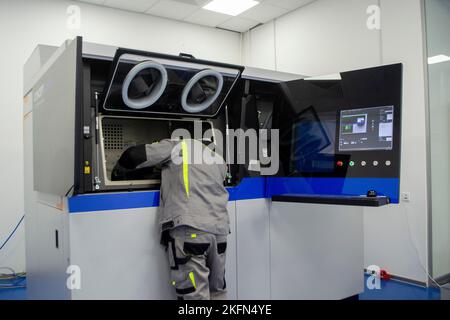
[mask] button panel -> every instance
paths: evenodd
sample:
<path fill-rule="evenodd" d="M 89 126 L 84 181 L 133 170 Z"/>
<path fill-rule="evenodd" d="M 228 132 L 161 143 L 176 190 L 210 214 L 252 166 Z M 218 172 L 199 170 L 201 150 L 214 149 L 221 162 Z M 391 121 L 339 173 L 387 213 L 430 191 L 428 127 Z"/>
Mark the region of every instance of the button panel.
<path fill-rule="evenodd" d="M 399 168 L 398 162 L 389 155 L 381 152 L 367 154 L 355 153 L 349 154 L 336 154 L 333 158 L 333 162 L 328 164 L 333 166 L 334 175 L 337 177 L 358 178 L 372 177 L 383 178 L 392 176 Z"/>
<path fill-rule="evenodd" d="M 352 160 L 348 162 L 348 167 L 354 168 L 363 167 L 367 167 L 368 163 L 369 162 L 365 160 L 359 161 Z M 372 162 L 372 166 L 375 167 L 380 167 L 380 163 L 382 167 L 383 164 L 387 167 L 391 167 L 393 164 L 391 160 L 381 161 L 377 160 L 373 160 Z M 337 167 L 341 168 L 346 166 L 346 162 L 342 161 L 337 161 L 336 164 Z"/>

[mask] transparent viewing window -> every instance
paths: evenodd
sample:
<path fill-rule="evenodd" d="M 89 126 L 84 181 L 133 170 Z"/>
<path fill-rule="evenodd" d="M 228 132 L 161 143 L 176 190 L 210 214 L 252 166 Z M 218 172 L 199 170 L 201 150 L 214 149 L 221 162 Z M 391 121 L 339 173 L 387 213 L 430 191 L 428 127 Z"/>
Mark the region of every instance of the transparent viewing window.
<path fill-rule="evenodd" d="M 144 144 L 149 144 L 170 138 L 173 131 L 177 129 L 185 129 L 193 133 L 195 121 L 186 120 L 153 119 L 126 117 L 102 116 L 100 120 L 100 135 L 103 168 L 102 168 L 105 185 L 110 186 L 159 184 L 161 175 L 160 168 L 145 168 L 137 170 L 118 170 L 117 163 L 124 151 L 133 146 Z M 212 123 L 205 121 L 202 124 L 203 133 L 208 130 L 213 128 Z"/>
<path fill-rule="evenodd" d="M 149 56 L 142 56 L 127 53 L 121 55 L 116 64 L 111 81 L 107 90 L 106 98 L 103 105 L 104 110 L 112 111 L 133 112 L 156 114 L 200 115 L 206 117 L 212 117 L 217 114 L 240 75 L 240 70 L 236 69 L 182 61 L 165 59 Z"/>

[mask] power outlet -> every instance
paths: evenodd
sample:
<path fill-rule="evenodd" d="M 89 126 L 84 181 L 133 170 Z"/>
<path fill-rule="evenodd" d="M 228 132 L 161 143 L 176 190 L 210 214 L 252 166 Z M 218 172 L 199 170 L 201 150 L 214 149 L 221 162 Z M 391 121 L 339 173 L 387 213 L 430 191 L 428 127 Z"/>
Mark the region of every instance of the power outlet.
<path fill-rule="evenodd" d="M 411 193 L 409 192 L 405 192 L 401 193 L 401 198 L 402 202 L 410 202 L 411 200 Z"/>

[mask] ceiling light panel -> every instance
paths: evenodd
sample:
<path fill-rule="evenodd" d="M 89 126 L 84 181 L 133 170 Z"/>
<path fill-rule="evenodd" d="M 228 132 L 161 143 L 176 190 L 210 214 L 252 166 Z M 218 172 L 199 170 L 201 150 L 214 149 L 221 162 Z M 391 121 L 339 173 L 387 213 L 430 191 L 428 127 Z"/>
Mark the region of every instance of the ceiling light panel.
<path fill-rule="evenodd" d="M 440 54 L 442 55 L 439 55 L 431 57 L 428 58 L 428 64 L 434 64 L 441 63 L 445 62 L 450 61 L 450 57 L 446 55 Z"/>
<path fill-rule="evenodd" d="M 259 4 L 259 2 L 254 0 L 214 0 L 209 3 L 203 7 L 203 9 L 233 16 L 236 16 Z"/>

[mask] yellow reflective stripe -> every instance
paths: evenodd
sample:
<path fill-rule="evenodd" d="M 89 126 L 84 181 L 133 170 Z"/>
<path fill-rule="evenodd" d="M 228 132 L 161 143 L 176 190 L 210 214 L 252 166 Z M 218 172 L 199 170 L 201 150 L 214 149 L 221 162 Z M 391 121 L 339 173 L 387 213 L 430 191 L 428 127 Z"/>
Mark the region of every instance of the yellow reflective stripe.
<path fill-rule="evenodd" d="M 182 148 L 183 168 L 183 176 L 184 184 L 186 192 L 187 197 L 189 197 L 189 172 L 188 161 L 189 157 L 188 153 L 188 149 L 185 141 L 183 139 L 182 144 Z"/>
<path fill-rule="evenodd" d="M 189 273 L 189 277 L 192 283 L 194 288 L 196 289 L 196 284 L 194 274 L 195 273 L 191 272 Z"/>

